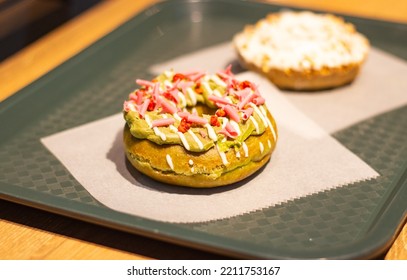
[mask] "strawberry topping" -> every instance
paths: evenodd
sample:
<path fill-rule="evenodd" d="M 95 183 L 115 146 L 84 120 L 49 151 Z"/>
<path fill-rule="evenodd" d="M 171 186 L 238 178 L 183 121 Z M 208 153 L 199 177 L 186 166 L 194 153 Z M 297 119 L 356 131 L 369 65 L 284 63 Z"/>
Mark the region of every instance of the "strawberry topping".
<path fill-rule="evenodd" d="M 213 115 L 210 117 L 210 125 L 218 127 L 220 126 L 220 123 L 218 117 L 219 116 Z"/>
<path fill-rule="evenodd" d="M 186 117 L 183 117 L 178 127 L 178 131 L 183 133 L 187 132 L 190 128 L 191 127 L 191 123 L 189 122 L 188 121 Z"/>
<path fill-rule="evenodd" d="M 172 81 L 175 82 L 179 80 L 184 80 L 188 78 L 184 75 L 180 73 L 176 73 L 173 77 Z"/>

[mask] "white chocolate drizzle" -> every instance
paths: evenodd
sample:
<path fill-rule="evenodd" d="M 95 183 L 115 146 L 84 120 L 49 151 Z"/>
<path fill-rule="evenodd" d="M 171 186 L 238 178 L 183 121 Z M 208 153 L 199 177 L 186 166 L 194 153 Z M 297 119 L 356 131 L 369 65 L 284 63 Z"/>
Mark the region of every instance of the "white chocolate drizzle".
<path fill-rule="evenodd" d="M 219 97 L 223 97 L 222 96 L 218 89 L 214 89 L 216 90 L 213 90 L 213 94 Z"/>
<path fill-rule="evenodd" d="M 181 101 L 181 107 L 185 107 L 187 104 L 186 99 L 183 93 L 179 91 L 178 90 L 178 94 L 177 94 Z"/>
<path fill-rule="evenodd" d="M 173 72 L 168 70 L 166 70 L 165 69 L 164 74 L 167 78 L 172 78 L 173 76 Z"/>
<path fill-rule="evenodd" d="M 208 132 L 209 138 L 215 142 L 219 139 L 218 138 L 214 129 L 208 122 L 206 125 L 205 123 L 205 127 L 206 127 Z"/>
<path fill-rule="evenodd" d="M 275 130 L 271 122 L 270 123 L 270 119 L 267 117 L 267 113 L 264 107 L 265 106 L 260 106 L 260 109 L 265 117 L 273 135 L 273 138 L 275 142 L 277 138 L 277 135 Z"/>
<path fill-rule="evenodd" d="M 271 141 L 269 139 L 268 141 L 267 144 L 268 142 L 268 147 L 271 148 Z"/>
<path fill-rule="evenodd" d="M 194 140 L 198 145 L 201 150 L 203 150 L 204 146 L 202 142 L 200 140 L 195 134 L 192 130 L 188 130 L 188 133 L 191 135 Z"/>
<path fill-rule="evenodd" d="M 252 122 L 255 127 L 257 135 L 258 134 L 260 133 L 260 131 L 258 123 L 253 116 L 250 116 L 249 118 Z"/>
<path fill-rule="evenodd" d="M 169 88 L 171 88 L 173 86 L 171 82 L 169 80 L 165 80 L 164 83 L 165 86 Z"/>
<path fill-rule="evenodd" d="M 277 135 L 274 128 L 269 120 L 267 119 L 269 121 L 269 125 L 271 132 L 272 132 L 274 141 L 278 140 L 277 139 Z"/>
<path fill-rule="evenodd" d="M 259 146 L 261 154 L 264 152 L 264 146 L 262 142 L 259 142 Z"/>
<path fill-rule="evenodd" d="M 191 168 L 190 169 L 193 174 L 195 170 L 193 164 L 194 166 L 194 163 L 192 159 L 189 159 L 188 163 Z"/>
<path fill-rule="evenodd" d="M 178 120 L 176 121 L 180 121 L 183 119 L 176 113 L 173 114 L 174 119 Z"/>
<path fill-rule="evenodd" d="M 152 128 L 152 124 L 150 119 L 148 115 L 146 113 L 145 118 L 145 120 L 147 124 L 149 127 L 150 128 Z"/>
<path fill-rule="evenodd" d="M 165 133 L 161 132 L 163 131 L 160 131 L 158 127 L 153 127 L 153 130 L 155 134 L 156 135 L 160 137 L 162 141 L 166 141 L 167 137 L 166 137 Z M 167 118 L 168 118 L 166 114 L 164 114 L 162 115 L 164 119 Z M 145 118 L 147 119 L 148 117 L 146 114 Z M 149 119 L 149 123 L 151 124 L 151 122 Z"/>
<path fill-rule="evenodd" d="M 217 149 L 217 150 L 221 158 L 222 162 L 225 166 L 229 163 L 226 156 L 225 152 L 221 152 L 218 145 L 216 145 Z"/>
<path fill-rule="evenodd" d="M 166 140 L 166 136 L 165 133 L 161 132 L 158 127 L 153 127 L 153 130 L 155 134 L 155 135 L 159 136 L 164 142 Z"/>
<path fill-rule="evenodd" d="M 196 93 L 192 90 L 193 89 L 189 87 L 189 88 L 186 89 L 186 90 L 191 101 L 192 106 L 196 105 L 197 103 Z"/>
<path fill-rule="evenodd" d="M 235 152 L 236 158 L 240 158 L 241 156 L 240 151 L 238 150 L 236 150 L 236 154 Z"/>
<path fill-rule="evenodd" d="M 222 128 L 223 130 L 226 126 L 228 122 L 228 119 L 227 118 L 223 118 L 222 116 Z"/>
<path fill-rule="evenodd" d="M 216 75 L 212 75 L 211 74 L 210 79 L 218 85 L 222 87 L 226 87 L 227 86 L 225 82 L 224 82 Z"/>
<path fill-rule="evenodd" d="M 178 131 L 178 130 L 174 125 L 170 125 L 169 127 L 172 132 L 177 133 Z"/>
<path fill-rule="evenodd" d="M 274 142 L 275 141 L 277 140 L 277 134 L 273 126 L 269 120 L 270 119 L 266 119 L 268 120 L 270 129 L 273 135 Z"/>
<path fill-rule="evenodd" d="M 189 151 L 190 150 L 190 146 L 183 133 L 182 133 L 178 131 L 177 133 L 179 136 L 185 148 L 185 149 Z"/>
<path fill-rule="evenodd" d="M 233 103 L 232 99 L 228 96 L 225 96 L 227 97 L 223 97 L 230 102 L 232 105 Z"/>
<path fill-rule="evenodd" d="M 137 111 L 133 103 L 129 102 L 128 101 L 127 105 L 130 109 L 130 111 L 137 112 Z"/>
<path fill-rule="evenodd" d="M 212 95 L 213 93 L 213 92 L 208 83 L 209 82 L 203 82 L 202 85 L 206 91 L 207 91 L 208 95 Z"/>
<path fill-rule="evenodd" d="M 268 127 L 268 123 L 267 120 L 268 118 L 264 116 L 257 106 L 251 102 L 249 104 L 259 116 L 263 123 L 266 128 Z"/>
<path fill-rule="evenodd" d="M 238 136 L 241 135 L 241 131 L 239 126 L 238 123 L 232 120 L 230 120 L 230 124 L 231 124 L 238 134 Z"/>
<path fill-rule="evenodd" d="M 173 169 L 174 171 L 174 167 L 172 159 L 170 155 L 168 154 L 166 154 L 166 160 L 172 171 Z"/>
<path fill-rule="evenodd" d="M 242 145 L 246 159 L 249 155 L 249 153 L 247 144 L 244 142 L 243 141 Z"/>
<path fill-rule="evenodd" d="M 267 117 L 267 113 L 265 109 L 264 110 L 264 106 L 258 106 L 261 111 L 263 114 L 263 115 Z"/>

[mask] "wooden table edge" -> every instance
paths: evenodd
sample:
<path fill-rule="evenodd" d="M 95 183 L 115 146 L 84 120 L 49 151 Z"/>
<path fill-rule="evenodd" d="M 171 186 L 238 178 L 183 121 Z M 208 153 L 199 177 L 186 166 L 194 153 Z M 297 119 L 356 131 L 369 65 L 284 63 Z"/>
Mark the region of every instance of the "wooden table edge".
<path fill-rule="evenodd" d="M 115 0 L 102 2 L 94 7 L 41 38 L 1 63 L 0 64 L 0 81 L 8 81 L 0 84 L 0 102 L 42 76 L 81 51 L 128 20 L 136 14 L 148 7 L 159 1 L 157 0 L 129 1 L 125 0 Z"/>

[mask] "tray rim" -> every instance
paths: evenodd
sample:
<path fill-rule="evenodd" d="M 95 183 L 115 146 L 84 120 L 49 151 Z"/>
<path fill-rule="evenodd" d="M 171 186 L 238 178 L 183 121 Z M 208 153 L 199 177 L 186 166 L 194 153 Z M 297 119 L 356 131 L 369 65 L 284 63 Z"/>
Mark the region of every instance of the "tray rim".
<path fill-rule="evenodd" d="M 87 204 L 18 186 L 0 183 L 0 198 L 5 200 L 83 221 L 118 230 L 184 246 L 238 258 L 257 259 L 354 259 L 373 258 L 382 254 L 391 244 L 407 219 L 407 209 L 401 210 L 407 200 L 407 171 L 405 168 L 394 182 L 403 184 L 393 196 L 389 197 L 396 206 L 401 206 L 399 215 L 390 214 L 388 205 L 384 203 L 380 209 L 383 213 L 373 227 L 363 239 L 358 239 L 346 246 L 326 249 L 313 252 L 289 252 L 276 247 L 272 253 L 264 247 L 244 241 L 217 236 L 184 227 L 180 228 L 178 224 L 161 222 L 119 212 L 106 207 Z M 378 229 L 381 234 L 374 234 Z M 355 247 L 362 249 L 358 251 Z"/>
<path fill-rule="evenodd" d="M 168 223 L 159 222 L 118 212 L 110 209 L 96 206 L 75 201 L 26 188 L 3 183 L 0 183 L 0 198 L 6 200 L 92 223 L 128 232 L 142 235 L 160 240 L 235 257 L 252 258 L 275 258 L 279 259 L 298 258 L 298 256 L 282 254 L 277 249 L 271 253 L 263 247 L 247 242 L 216 236 Z M 320 250 L 314 255 L 307 251 L 305 255 L 299 258 L 319 258 L 350 259 L 377 256 L 383 252 L 395 238 L 396 234 L 401 230 L 402 225 L 407 219 L 407 209 L 402 209 L 407 199 L 407 163 L 393 184 L 401 185 L 394 194 L 389 194 L 389 199 L 395 204 L 400 206 L 400 211 L 392 215 L 393 219 L 386 219 L 390 208 L 384 202 L 380 210 L 382 214 L 372 229 L 369 230 L 369 240 L 375 241 L 376 246 L 370 247 L 358 252 L 348 252 L 349 248 L 356 248 L 353 243 L 341 249 L 328 250 L 323 257 L 319 256 Z M 146 15 L 145 10 L 159 7 L 163 8 L 170 3 L 214 2 L 216 0 L 202 0 L 198 1 L 184 0 L 173 0 L 165 2 L 158 2 L 130 18 L 124 23 L 61 64 L 0 103 L 0 115 L 6 114 L 13 105 L 24 100 L 25 95 L 35 94 L 35 87 L 41 86 L 41 82 L 45 82 L 59 71 L 63 71 L 75 64 L 73 61 L 82 59 L 89 49 L 99 46 L 119 31 L 125 32 L 124 25 L 132 20 L 133 25 L 141 24 L 150 17 Z M 355 17 L 361 20 L 392 26 L 396 25 L 407 26 L 401 23 L 396 23 Z M 263 3 L 256 1 L 239 1 L 243 3 L 265 5 L 281 8 L 288 6 Z M 372 235 L 372 231 L 382 229 L 380 236 Z M 361 246 L 367 238 L 354 243 Z M 236 2 L 229 0 L 219 1 L 231 4 Z M 384 232 L 389 226 L 394 230 Z M 245 250 L 241 250 L 242 245 L 246 246 Z M 293 9 L 299 8 L 289 7 Z"/>

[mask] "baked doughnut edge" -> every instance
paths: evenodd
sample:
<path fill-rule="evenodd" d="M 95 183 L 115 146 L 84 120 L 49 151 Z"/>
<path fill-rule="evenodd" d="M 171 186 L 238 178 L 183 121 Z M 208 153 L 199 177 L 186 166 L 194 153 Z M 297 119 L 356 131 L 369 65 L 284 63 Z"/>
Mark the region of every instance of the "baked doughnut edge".
<path fill-rule="evenodd" d="M 240 147 L 239 149 L 229 149 L 225 154 L 228 164 L 225 165 L 215 147 L 212 148 L 207 151 L 198 153 L 186 151 L 181 145 L 158 145 L 146 139 L 136 139 L 130 132 L 127 123 L 124 128 L 123 138 L 126 156 L 129 162 L 140 172 L 158 181 L 169 184 L 174 185 L 196 188 L 209 188 L 227 185 L 238 182 L 250 176 L 263 167 L 270 159 L 271 155 L 274 150 L 276 145 L 270 128 L 268 127 L 263 134 L 257 136 L 253 135 L 248 138 L 245 142 L 247 148 Z M 268 117 L 273 127 L 275 132 L 277 132 L 276 123 L 269 113 Z M 170 158 L 171 162 L 167 159 Z M 247 149 L 247 155 L 245 151 Z"/>

